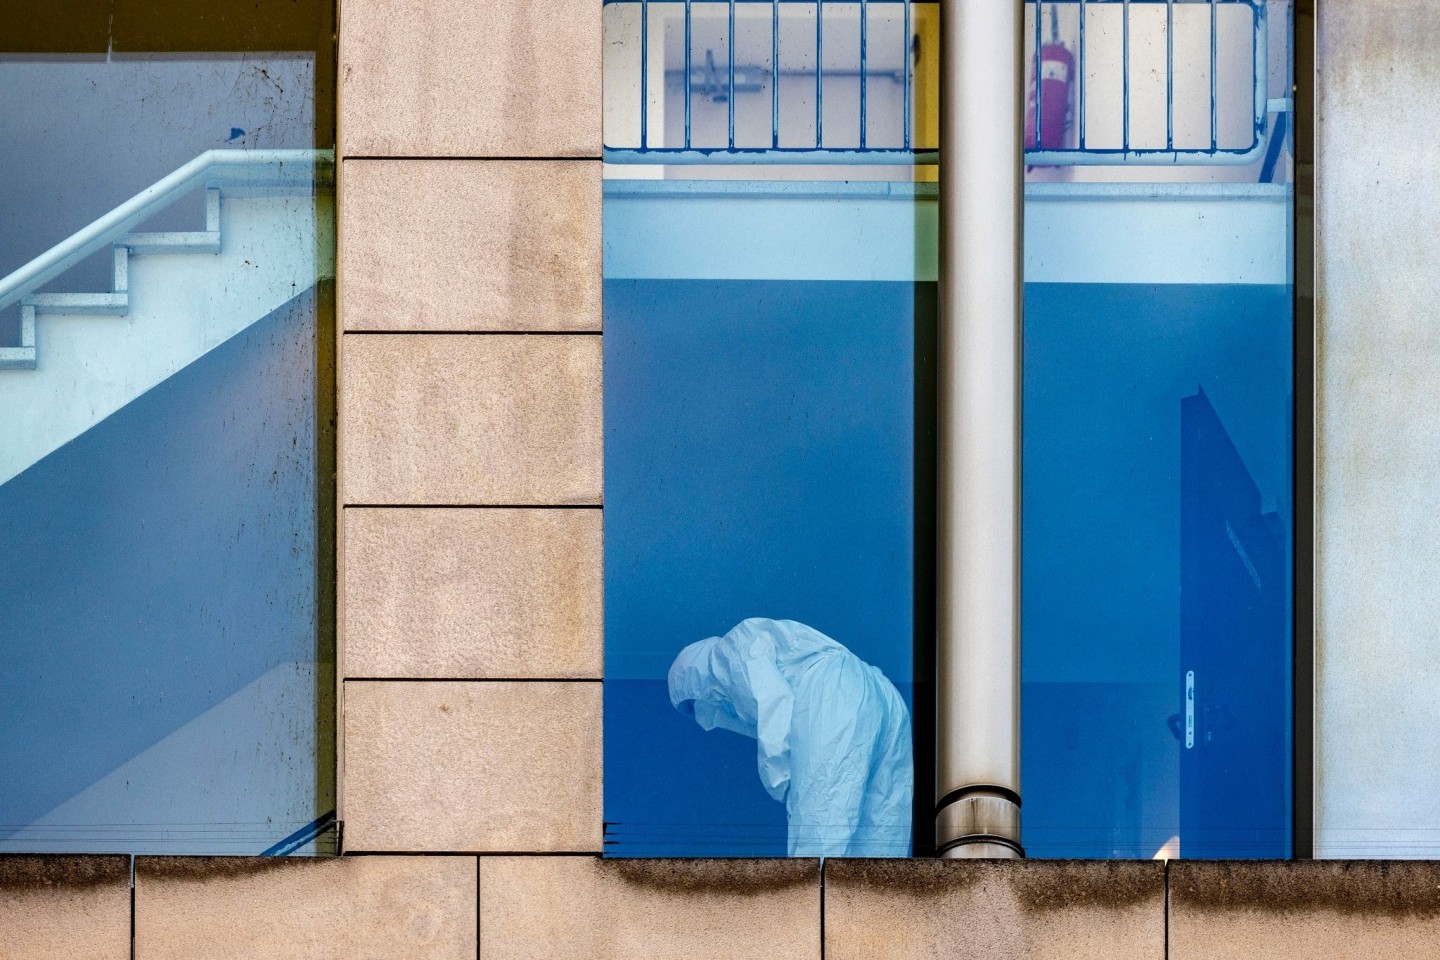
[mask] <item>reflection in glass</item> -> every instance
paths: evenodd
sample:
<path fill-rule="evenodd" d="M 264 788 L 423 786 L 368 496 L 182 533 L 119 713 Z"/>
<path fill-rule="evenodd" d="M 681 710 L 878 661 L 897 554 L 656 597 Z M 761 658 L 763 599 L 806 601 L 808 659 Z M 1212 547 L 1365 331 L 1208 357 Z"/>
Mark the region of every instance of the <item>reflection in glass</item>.
<path fill-rule="evenodd" d="M 168 4 L 148 3 L 102 19 L 98 37 L 0 38 L 0 72 L 0 174 L 0 454 L 0 583 L 0 768 L 8 774 L 0 806 L 0 851 L 261 854 L 333 852 L 333 640 L 327 633 L 329 522 L 317 503 L 332 496 L 327 332 L 333 304 L 332 118 L 322 95 L 331 56 L 315 33 L 323 4 L 300 4 L 265 21 L 268 52 L 229 49 L 256 32 L 254 5 L 197 23 Z"/>
<path fill-rule="evenodd" d="M 1027 853 L 1040 856 L 1151 857 L 1176 836 L 1179 856 L 1286 856 L 1289 836 L 1289 658 L 1288 607 L 1290 300 L 1286 285 L 1027 284 L 1025 421 L 1022 759 Z"/>
<path fill-rule="evenodd" d="M 1047 3 L 1027 6 L 1027 54 L 1041 78 L 1041 133 L 1047 104 L 1063 149 L 1100 151 L 1089 158 L 1032 156 L 1027 170 L 1024 406 L 1022 768 L 1024 843 L 1032 857 L 1285 857 L 1291 852 L 1292 291 L 1290 154 L 1288 141 L 1289 3 Z M 1063 58 L 1075 57 L 1074 83 L 1059 85 Z"/>
<path fill-rule="evenodd" d="M 834 637 L 895 682 L 914 719 L 917 795 L 924 795 L 930 751 L 927 500 L 929 418 L 924 384 L 933 382 L 934 168 L 922 165 L 935 145 L 937 24 L 933 4 L 761 2 L 725 5 L 650 4 L 648 34 L 636 3 L 606 5 L 606 550 L 606 804 L 610 853 L 784 853 L 784 818 L 756 780 L 752 742 L 701 733 L 670 710 L 660 680 L 680 648 L 753 616 L 794 617 Z M 1031 92 L 1026 131 L 1022 746 L 1023 843 L 1032 857 L 1286 856 L 1290 849 L 1290 637 L 1292 318 L 1289 4 L 1285 1 L 1048 0 L 1026 4 L 1025 47 Z M 914 630 L 908 661 L 884 655 L 894 623 Z M 857 538 L 913 565 L 877 564 Z M 917 826 L 934 813 L 917 799 Z"/>

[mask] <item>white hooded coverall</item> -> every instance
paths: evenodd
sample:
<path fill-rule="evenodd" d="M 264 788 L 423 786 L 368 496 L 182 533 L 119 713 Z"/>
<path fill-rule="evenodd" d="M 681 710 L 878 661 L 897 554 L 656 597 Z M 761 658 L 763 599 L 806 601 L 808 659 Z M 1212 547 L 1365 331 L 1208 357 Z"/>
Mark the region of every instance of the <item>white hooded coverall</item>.
<path fill-rule="evenodd" d="M 722 728 L 756 739 L 759 776 L 769 795 L 785 804 L 788 817 L 788 854 L 792 856 L 905 856 L 910 853 L 913 787 L 912 738 L 907 708 L 895 687 L 876 667 L 866 664 L 835 640 L 806 625 L 793 621 L 753 618 L 742 621 L 725 635 L 690 644 L 676 657 L 668 676 L 671 704 L 706 730 Z"/>

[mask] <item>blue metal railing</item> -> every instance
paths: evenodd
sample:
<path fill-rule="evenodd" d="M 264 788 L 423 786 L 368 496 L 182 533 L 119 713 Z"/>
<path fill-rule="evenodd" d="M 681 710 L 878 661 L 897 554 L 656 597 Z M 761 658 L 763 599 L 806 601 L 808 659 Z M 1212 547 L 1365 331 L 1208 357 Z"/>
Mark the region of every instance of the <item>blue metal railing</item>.
<path fill-rule="evenodd" d="M 1270 113 L 1287 109 L 1287 101 L 1268 98 L 1268 45 L 1267 6 L 1264 0 L 1040 0 L 1034 21 L 1033 76 L 1040 76 L 1043 10 L 1066 6 L 1078 7 L 1078 37 L 1075 68 L 1078 128 L 1075 148 L 1026 150 L 1025 163 L 1032 166 L 1139 164 L 1246 165 L 1259 161 L 1265 151 Z M 1118 5 L 1122 8 L 1120 144 L 1100 147 L 1088 142 L 1086 101 L 1087 7 Z M 1137 147 L 1132 143 L 1131 76 L 1131 37 L 1132 11 L 1137 7 L 1161 5 L 1165 8 L 1165 145 L 1161 147 Z M 1208 6 L 1208 146 L 1178 147 L 1175 140 L 1175 7 L 1180 6 Z M 1236 146 L 1221 146 L 1219 136 L 1218 12 L 1226 7 L 1248 9 L 1251 14 L 1251 47 L 1252 133 L 1249 143 Z M 1042 143 L 1043 111 L 1035 110 L 1034 143 Z"/>
<path fill-rule="evenodd" d="M 915 0 L 603 0 L 604 4 L 639 7 L 639 142 L 612 143 L 608 129 L 603 159 L 610 163 L 930 164 L 939 158 L 933 146 L 915 143 L 916 70 L 912 54 Z M 1259 161 L 1266 150 L 1270 113 L 1288 110 L 1288 100 L 1268 98 L 1266 0 L 1028 0 L 1034 9 L 1032 78 L 1041 76 L 1042 24 L 1058 8 L 1076 8 L 1074 111 L 1076 126 L 1075 147 L 1026 150 L 1025 163 L 1031 166 L 1142 164 L 1248 164 Z M 1131 21 L 1134 8 L 1157 6 L 1165 8 L 1165 146 L 1136 145 L 1131 138 Z M 1209 7 L 1208 144 L 1182 147 L 1175 142 L 1176 90 L 1175 7 L 1200 5 Z M 1087 9 L 1119 7 L 1121 11 L 1121 94 L 1119 143 L 1099 146 L 1087 134 Z M 1252 36 L 1253 132 L 1248 144 L 1221 145 L 1219 124 L 1221 90 L 1218 74 L 1219 12 L 1223 8 L 1244 8 L 1251 12 Z M 667 143 L 650 129 L 652 6 L 683 17 L 684 50 L 680 84 L 684 116 L 676 143 Z M 858 143 L 842 146 L 825 144 L 825 95 L 827 78 L 857 78 Z M 808 145 L 782 145 L 781 77 L 814 75 L 813 117 L 801 121 L 814 129 Z M 739 7 L 769 6 L 770 65 L 736 63 L 736 15 Z M 898 143 L 877 146 L 870 136 L 872 81 L 886 79 L 901 85 L 901 130 Z M 872 66 L 871 8 L 891 9 L 901 7 L 903 45 L 899 70 Z M 815 44 L 799 70 L 782 64 L 781 6 L 813 10 Z M 698 71 L 693 52 L 696 9 L 725 11 L 727 29 L 722 80 L 709 50 L 704 68 Z M 736 94 L 761 93 L 769 80 L 769 144 L 755 144 L 736 140 Z M 826 68 L 825 22 L 837 14 L 857 18 L 859 40 L 854 69 Z M 697 137 L 694 112 L 697 78 L 702 92 L 726 101 L 724 143 L 702 145 Z M 633 48 L 633 37 L 607 37 L 607 54 Z M 1045 111 L 1036 110 L 1030 140 L 1041 145 Z M 606 97 L 633 97 L 633 84 L 626 89 L 606 89 Z"/>
<path fill-rule="evenodd" d="M 908 50 L 912 28 L 912 0 L 813 0 L 604 0 L 605 6 L 620 4 L 639 7 L 639 143 L 619 145 L 607 142 L 603 155 L 608 162 L 684 164 L 703 163 L 908 164 L 937 162 L 936 150 L 916 147 L 913 141 L 912 95 L 915 88 L 912 59 Z M 655 144 L 650 125 L 651 75 L 651 7 L 683 9 L 683 66 L 680 70 L 684 111 L 680 142 L 672 145 Z M 693 57 L 695 8 L 726 8 L 727 28 L 723 88 L 711 91 L 710 72 L 702 73 L 705 93 L 718 93 L 726 102 L 726 139 L 724 145 L 697 144 L 694 112 L 697 72 Z M 813 145 L 796 147 L 781 145 L 781 77 L 799 72 L 814 75 Z M 826 80 L 839 76 L 858 78 L 859 138 L 856 147 L 825 146 L 824 115 Z M 879 147 L 869 141 L 870 82 L 886 78 L 901 84 L 903 111 L 900 144 Z M 814 67 L 803 71 L 788 70 L 782 63 L 781 5 L 815 11 Z M 770 66 L 744 65 L 736 63 L 735 46 L 737 7 L 769 6 Z M 871 68 L 870 7 L 902 8 L 903 39 L 900 70 Z M 856 68 L 849 70 L 827 70 L 825 63 L 825 20 L 844 5 L 852 8 L 858 20 L 859 40 Z M 761 90 L 769 79 L 769 144 L 754 146 L 736 141 L 736 94 Z M 607 90 L 607 96 L 625 96 L 631 92 Z M 752 76 L 758 79 L 753 85 L 743 82 Z M 624 46 L 627 38 L 616 38 Z"/>

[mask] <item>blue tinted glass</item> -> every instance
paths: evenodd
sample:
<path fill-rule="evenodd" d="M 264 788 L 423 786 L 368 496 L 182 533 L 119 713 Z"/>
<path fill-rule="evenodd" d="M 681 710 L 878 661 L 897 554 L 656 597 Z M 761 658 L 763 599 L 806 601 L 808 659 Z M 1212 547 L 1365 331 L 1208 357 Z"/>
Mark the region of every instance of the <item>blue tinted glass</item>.
<path fill-rule="evenodd" d="M 914 281 L 915 190 L 863 189 L 844 184 L 727 182 L 721 196 L 699 182 L 613 183 L 607 192 L 606 369 L 606 524 L 605 805 L 607 853 L 625 856 L 906 855 L 912 846 L 916 622 L 914 617 L 916 356 L 934 334 L 934 284 Z M 866 242 L 833 228 L 859 215 L 871 218 Z M 673 223 L 685 224 L 686 237 L 666 236 Z"/>
<path fill-rule="evenodd" d="M 1291 741 L 1292 371 L 1291 156 L 1288 142 L 1290 9 L 1288 3 L 1086 5 L 1084 99 L 1070 69 L 1081 48 L 1079 7 L 1062 1 L 1029 12 L 1031 73 L 1041 76 L 1041 122 L 1054 121 L 1027 170 L 1024 371 L 1022 787 L 1025 847 L 1033 857 L 1283 857 L 1291 854 Z"/>
<path fill-rule="evenodd" d="M 1033 856 L 1151 857 L 1177 835 L 1185 857 L 1287 856 L 1289 851 L 1289 510 L 1290 294 L 1284 285 L 1030 284 L 1026 291 L 1023 735 L 1025 842 Z"/>
<path fill-rule="evenodd" d="M 924 404 L 933 398 L 916 358 L 934 353 L 933 190 L 915 185 L 915 146 L 934 143 L 935 4 L 615 3 L 605 7 L 606 55 L 605 331 L 606 515 L 605 813 L 607 853 L 620 856 L 907 855 L 933 793 L 915 751 L 929 741 L 928 694 L 919 681 L 928 663 L 927 596 L 916 594 L 916 561 L 929 574 L 921 528 L 931 502 L 914 469 L 930 448 Z"/>
<path fill-rule="evenodd" d="M 1 36 L 0 97 L 0 274 L 0 542 L 0 768 L 8 773 L 0 807 L 0 851 L 259 854 L 333 852 L 333 638 L 328 635 L 328 501 L 333 492 L 328 331 L 333 313 L 332 121 L 321 76 L 332 62 L 315 31 L 321 5 L 262 19 L 254 6 L 200 21 L 153 2 L 102 18 L 100 32 Z M 258 36 L 275 47 L 242 49 Z"/>
<path fill-rule="evenodd" d="M 763 697 L 736 698 L 737 652 L 751 651 L 746 617 L 795 617 L 885 673 L 909 711 L 915 784 L 914 850 L 930 844 L 933 730 L 931 670 L 933 351 L 936 229 L 933 182 L 936 22 L 926 5 L 883 4 L 910 56 L 887 61 L 869 44 L 890 28 L 842 5 L 748 3 L 732 22 L 724 5 L 615 2 L 606 7 L 606 315 L 606 849 L 619 855 L 795 853 L 845 820 L 798 819 L 764 742 Z M 1025 50 L 1032 95 L 1026 118 L 1022 749 L 1023 843 L 1033 857 L 1284 856 L 1290 852 L 1292 459 L 1291 156 L 1287 141 L 1290 11 L 1285 3 L 1062 3 L 1027 4 Z M 688 644 L 723 637 L 703 654 L 718 701 L 690 697 Z"/>

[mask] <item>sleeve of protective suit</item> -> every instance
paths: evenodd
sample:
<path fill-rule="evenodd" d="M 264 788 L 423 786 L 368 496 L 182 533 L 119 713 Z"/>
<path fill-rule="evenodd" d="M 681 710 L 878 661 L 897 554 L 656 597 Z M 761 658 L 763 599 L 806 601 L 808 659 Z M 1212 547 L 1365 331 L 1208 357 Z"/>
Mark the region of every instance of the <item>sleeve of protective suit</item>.
<path fill-rule="evenodd" d="M 742 668 L 756 717 L 757 763 L 762 784 L 774 799 L 784 801 L 791 781 L 792 743 L 792 728 L 794 697 L 791 687 L 777 667 L 774 637 L 769 632 L 768 622 L 748 620 L 736 627 L 728 638 L 733 639 L 742 658 Z"/>

